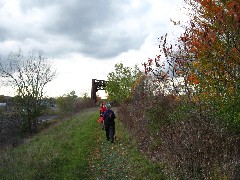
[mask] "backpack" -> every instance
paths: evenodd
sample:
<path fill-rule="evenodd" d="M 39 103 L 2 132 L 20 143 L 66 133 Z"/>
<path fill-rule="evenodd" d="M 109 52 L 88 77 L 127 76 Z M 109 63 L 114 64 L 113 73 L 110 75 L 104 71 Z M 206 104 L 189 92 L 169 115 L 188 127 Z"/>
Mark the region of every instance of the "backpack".
<path fill-rule="evenodd" d="M 114 120 L 115 119 L 111 116 L 113 116 L 111 110 L 107 115 L 104 120 L 106 123 L 109 122 L 113 122 Z"/>

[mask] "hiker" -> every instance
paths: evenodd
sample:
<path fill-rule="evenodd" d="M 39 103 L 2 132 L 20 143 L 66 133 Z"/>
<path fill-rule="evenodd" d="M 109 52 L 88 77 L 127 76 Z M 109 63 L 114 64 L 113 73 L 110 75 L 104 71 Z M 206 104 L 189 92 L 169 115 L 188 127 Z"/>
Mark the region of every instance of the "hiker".
<path fill-rule="evenodd" d="M 102 123 L 102 130 L 104 130 L 103 116 L 105 111 L 108 109 L 106 108 L 104 103 L 102 103 L 100 109 L 100 117 L 98 121 L 100 123 Z"/>
<path fill-rule="evenodd" d="M 109 104 L 106 105 L 107 111 L 106 110 L 103 116 L 103 119 L 105 128 L 107 141 L 111 140 L 111 143 L 114 143 L 115 127 L 115 123 L 114 119 L 116 118 L 114 111 L 111 110 L 111 105 Z"/>

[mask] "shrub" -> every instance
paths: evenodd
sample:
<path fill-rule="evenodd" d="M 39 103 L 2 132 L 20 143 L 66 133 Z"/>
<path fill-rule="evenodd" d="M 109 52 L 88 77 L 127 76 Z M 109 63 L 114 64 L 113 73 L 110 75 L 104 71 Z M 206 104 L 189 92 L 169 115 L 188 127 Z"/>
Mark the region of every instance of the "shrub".
<path fill-rule="evenodd" d="M 86 108 L 93 107 L 95 106 L 95 101 L 90 98 L 86 96 L 80 97 L 76 96 L 75 91 L 73 91 L 68 94 L 57 98 L 56 101 L 60 115 L 65 116 L 73 115 L 73 114 L 78 112 Z"/>
<path fill-rule="evenodd" d="M 20 139 L 21 133 L 21 125 L 22 119 L 19 114 L 15 111 L 11 111 L 13 110 L 9 111 L 0 111 L 0 142 L 1 146 L 4 145 L 9 144 L 13 146 L 15 146 L 21 142 L 21 137 Z"/>
<path fill-rule="evenodd" d="M 160 149 L 161 154 L 159 155 L 158 159 L 166 163 L 168 168 L 168 173 L 173 174 L 177 177 L 188 179 L 203 179 L 210 178 L 221 179 L 225 176 L 231 179 L 236 179 L 238 175 L 237 170 L 239 167 L 240 158 L 239 145 L 240 140 L 237 135 L 225 130 L 221 120 L 217 119 L 211 111 L 207 111 L 201 112 L 201 116 L 199 116 L 199 108 L 193 105 L 187 104 L 185 108 L 181 108 L 178 112 L 175 112 L 174 118 L 176 118 L 175 122 L 171 124 L 160 127 L 159 136 L 162 142 Z M 177 114 L 180 114 L 179 118 L 177 118 Z"/>
<path fill-rule="evenodd" d="M 217 116 L 218 110 L 214 107 L 207 104 L 199 103 L 192 103 L 183 101 L 179 101 L 173 96 L 168 96 L 158 95 L 160 96 L 139 101 L 128 101 L 128 103 L 122 104 L 118 107 L 118 113 L 120 121 L 123 122 L 128 131 L 138 142 L 139 147 L 143 153 L 147 155 L 149 159 L 155 162 L 163 162 L 165 165 L 165 173 L 170 177 L 189 179 L 204 179 L 209 178 L 220 179 L 226 177 L 233 179 L 239 179 L 240 145 L 240 139 L 236 131 L 230 131 L 230 128 L 226 128 L 224 117 Z"/>
<path fill-rule="evenodd" d="M 141 150 L 146 150 L 149 145 L 149 139 L 150 135 L 149 134 L 149 130 L 147 127 L 147 125 L 148 123 L 144 114 L 145 114 L 145 110 L 144 109 L 146 108 L 145 104 L 144 104 L 140 102 L 128 102 L 130 103 L 125 103 L 118 106 L 118 111 L 117 109 L 119 119 L 123 124 L 128 131 L 131 137 L 132 136 L 136 139 Z"/>

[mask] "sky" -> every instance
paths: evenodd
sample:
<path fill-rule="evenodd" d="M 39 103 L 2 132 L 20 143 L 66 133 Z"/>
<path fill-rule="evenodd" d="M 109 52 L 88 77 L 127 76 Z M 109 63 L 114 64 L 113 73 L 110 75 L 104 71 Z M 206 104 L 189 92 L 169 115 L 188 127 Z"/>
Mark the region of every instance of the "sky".
<path fill-rule="evenodd" d="M 115 63 L 123 63 L 125 66 L 132 67 L 137 64 L 141 69 L 141 64 L 150 58 L 154 58 L 159 53 L 158 44 L 158 38 L 167 33 L 174 36 L 181 31 L 171 23 L 170 18 L 177 21 L 184 17 L 180 10 L 183 4 L 183 0 L 66 0 L 0 0 L 0 54 L 3 58 L 11 52 L 16 52 L 21 48 L 22 51 L 27 53 L 33 50 L 41 50 L 47 58 L 53 62 L 53 66 L 57 71 L 57 77 L 45 87 L 46 96 L 53 97 L 61 96 L 74 90 L 79 97 L 85 93 L 90 95 L 92 79 L 107 80 L 108 73 L 113 72 Z M 0 94 L 7 95 L 13 95 L 12 90 L 0 86 Z M 104 97 L 104 91 L 98 94 Z"/>

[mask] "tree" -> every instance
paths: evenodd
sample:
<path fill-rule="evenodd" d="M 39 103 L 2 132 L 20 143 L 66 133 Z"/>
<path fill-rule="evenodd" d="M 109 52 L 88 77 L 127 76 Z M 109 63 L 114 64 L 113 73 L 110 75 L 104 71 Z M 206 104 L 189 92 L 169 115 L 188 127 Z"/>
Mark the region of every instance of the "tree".
<path fill-rule="evenodd" d="M 31 133 L 37 132 L 37 118 L 43 111 L 43 107 L 41 101 L 44 95 L 44 89 L 46 85 L 53 80 L 56 76 L 56 72 L 57 71 L 53 70 L 51 62 L 45 57 L 41 51 L 35 52 L 33 51 L 26 55 L 20 50 L 18 52 L 14 52 L 10 53 L 8 57 L 0 62 L 0 75 L 4 80 L 5 85 L 9 86 L 15 89 L 17 94 L 15 98 L 16 106 L 23 119 L 21 125 L 22 131 L 25 131 Z"/>
<path fill-rule="evenodd" d="M 160 136 L 164 146 L 171 136 L 170 146 L 166 148 L 168 151 L 162 152 L 163 158 L 165 153 L 172 152 L 169 157 L 177 156 L 173 161 L 178 161 L 178 165 L 174 164 L 172 166 L 178 176 L 187 179 L 198 179 L 207 178 L 220 178 L 239 179 L 239 173 L 238 161 L 239 147 L 237 137 L 239 137 L 240 121 L 240 80 L 239 76 L 240 62 L 240 0 L 185 0 L 186 4 L 190 6 L 189 15 L 190 21 L 184 26 L 185 31 L 179 38 L 177 44 L 168 44 L 167 39 L 167 35 L 160 38 L 160 50 L 171 68 L 173 76 L 184 79 L 185 88 L 189 90 L 193 87 L 192 91 L 187 91 L 189 103 L 180 100 L 181 106 L 173 113 L 178 114 L 172 118 L 175 122 L 171 124 L 172 128 L 165 128 L 164 133 L 174 128 L 174 133 L 164 139 Z M 153 59 L 150 63 L 145 63 L 146 73 L 150 73 L 160 81 L 164 80 L 162 75 L 151 73 L 156 69 L 160 68 L 157 58 L 154 63 Z M 181 157 L 183 146 L 189 147 L 190 153 L 186 153 L 187 160 Z M 181 145 L 182 142 L 191 142 L 192 139 L 190 146 L 186 145 Z M 186 162 L 186 168 L 180 164 Z M 180 124 L 185 124 L 183 129 Z M 179 96 L 181 100 L 184 96 Z M 188 135 L 186 137 L 182 136 L 184 134 Z M 167 159 L 167 163 L 172 161 Z M 188 130 L 184 129 L 189 126 Z"/>
<path fill-rule="evenodd" d="M 81 97 L 78 97 L 75 92 L 74 90 L 69 93 L 59 97 L 56 100 L 57 105 L 60 115 L 65 116 L 70 116 L 74 114 L 75 113 L 77 113 L 84 109 L 88 108 L 95 107 L 95 103 L 88 95 L 88 93 L 83 93 Z"/>
<path fill-rule="evenodd" d="M 237 93 L 239 90 L 239 85 L 240 51 L 240 3 L 236 0 L 196 0 L 185 0 L 192 7 L 190 16 L 191 16 L 190 25 L 186 29 L 184 36 L 182 38 L 185 44 L 185 48 L 188 53 L 194 54 L 195 60 L 192 64 L 192 71 L 198 78 L 200 82 L 200 90 L 206 94 L 208 98 L 211 97 L 211 98 L 219 96 L 223 97 L 228 95 Z"/>
<path fill-rule="evenodd" d="M 172 69 L 173 76 L 185 78 L 185 87 L 188 91 L 194 84 L 194 90 L 198 93 L 199 98 L 207 100 L 211 99 L 214 101 L 219 100 L 219 96 L 223 97 L 222 99 L 233 97 L 238 97 L 239 90 L 240 86 L 239 77 L 240 59 L 239 61 L 240 53 L 240 3 L 236 0 L 185 0 L 185 1 L 189 8 L 188 15 L 190 19 L 187 25 L 183 26 L 186 29 L 182 36 L 179 37 L 179 42 L 174 45 L 166 43 L 167 38 L 163 36 L 160 39 L 160 49 L 166 58 L 169 65 Z M 157 61 L 155 64 L 151 64 L 146 69 L 147 73 L 150 71 L 159 67 Z M 189 91 L 187 92 L 192 93 L 193 91 Z M 151 67 L 155 65 L 155 68 Z"/>
<path fill-rule="evenodd" d="M 65 95 L 58 97 L 56 103 L 57 101 L 57 105 L 60 112 L 60 114 L 65 115 L 70 115 L 74 113 L 76 109 L 75 110 L 76 104 L 78 97 L 75 92 L 74 90 L 69 93 Z"/>
<path fill-rule="evenodd" d="M 133 67 L 135 68 L 126 67 L 121 63 L 117 64 L 115 64 L 115 72 L 110 72 L 107 77 L 108 77 L 108 81 L 107 83 L 106 90 L 108 94 L 108 98 L 110 101 L 114 100 L 120 103 L 130 97 L 131 92 L 131 88 L 133 87 L 135 81 L 138 77 L 140 74 L 140 72 L 137 66 Z"/>
<path fill-rule="evenodd" d="M 185 54 L 191 54 L 193 58 L 190 67 L 191 75 L 194 75 L 198 79 L 199 83 L 196 89 L 197 94 L 197 99 L 206 104 L 210 104 L 213 108 L 215 105 L 215 110 L 220 113 L 220 116 L 225 118 L 227 126 L 235 126 L 238 130 L 240 126 L 240 116 L 236 113 L 240 111 L 239 105 L 240 101 L 239 97 L 240 89 L 240 76 L 239 72 L 240 66 L 240 4 L 239 0 L 185 0 L 187 4 L 191 6 L 191 11 L 189 11 L 190 20 L 189 25 L 185 28 L 185 32 L 181 38 L 181 40 Z"/>

